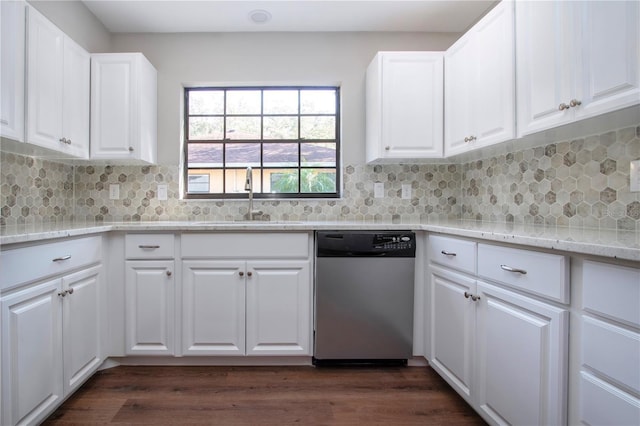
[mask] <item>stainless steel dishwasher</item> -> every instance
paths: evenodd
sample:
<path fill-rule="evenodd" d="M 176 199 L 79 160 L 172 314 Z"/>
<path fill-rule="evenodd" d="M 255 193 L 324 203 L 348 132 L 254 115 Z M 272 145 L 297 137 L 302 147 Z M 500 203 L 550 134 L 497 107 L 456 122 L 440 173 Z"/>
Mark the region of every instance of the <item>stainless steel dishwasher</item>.
<path fill-rule="evenodd" d="M 317 231 L 316 236 L 315 308 L 314 364 L 342 362 L 404 362 L 412 356 L 415 259 L 415 233 L 408 231 Z"/>

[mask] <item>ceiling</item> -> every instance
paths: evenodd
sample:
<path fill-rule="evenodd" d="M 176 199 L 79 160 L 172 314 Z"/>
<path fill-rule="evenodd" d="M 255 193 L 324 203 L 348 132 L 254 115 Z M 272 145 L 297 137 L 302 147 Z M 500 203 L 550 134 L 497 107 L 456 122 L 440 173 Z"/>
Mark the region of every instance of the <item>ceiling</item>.
<path fill-rule="evenodd" d="M 398 0 L 392 1 L 370 0 L 252 0 L 96 0 L 82 1 L 106 27 L 110 32 L 163 33 L 188 32 L 249 32 L 272 31 L 406 31 L 429 32 L 464 32 L 498 2 L 491 0 Z M 266 11 L 272 17 L 268 22 L 257 23 L 250 20 L 250 13 L 256 10 Z"/>

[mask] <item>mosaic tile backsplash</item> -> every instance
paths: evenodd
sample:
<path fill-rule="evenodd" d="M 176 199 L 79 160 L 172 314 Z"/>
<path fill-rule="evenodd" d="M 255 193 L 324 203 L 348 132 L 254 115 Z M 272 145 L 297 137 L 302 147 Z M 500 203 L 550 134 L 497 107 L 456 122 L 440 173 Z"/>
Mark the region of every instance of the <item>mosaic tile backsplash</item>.
<path fill-rule="evenodd" d="M 343 172 L 343 198 L 333 200 L 308 200 L 254 201 L 254 208 L 264 211 L 264 219 L 300 221 L 332 221 L 336 220 L 411 223 L 449 219 L 466 219 L 523 224 L 632 230 L 640 230 L 640 193 L 629 193 L 629 161 L 640 158 L 640 125 L 574 140 L 560 142 L 460 164 L 382 165 L 345 165 Z M 0 153 L 1 225 L 10 225 L 48 221 L 150 221 L 161 220 L 216 221 L 241 219 L 247 211 L 247 200 L 179 200 L 179 168 L 174 166 L 150 166 L 68 165 L 5 153 Z M 156 194 L 158 184 L 167 184 L 169 200 L 158 202 Z M 373 182 L 384 182 L 385 198 L 373 198 Z M 120 184 L 120 200 L 109 200 L 109 184 Z M 412 199 L 401 199 L 401 184 L 412 184 Z"/>

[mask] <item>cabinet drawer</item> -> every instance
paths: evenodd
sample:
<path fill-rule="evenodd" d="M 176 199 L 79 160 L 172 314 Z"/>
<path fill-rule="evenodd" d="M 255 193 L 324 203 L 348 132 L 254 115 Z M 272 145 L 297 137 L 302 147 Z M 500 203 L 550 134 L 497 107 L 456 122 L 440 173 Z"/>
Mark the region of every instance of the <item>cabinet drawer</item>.
<path fill-rule="evenodd" d="M 530 293 L 542 296 L 564 303 L 569 303 L 569 271 L 567 259 L 563 256 L 538 252 L 484 244 L 478 244 L 478 275 L 522 290 Z"/>
<path fill-rule="evenodd" d="M 586 372 L 582 371 L 580 379 L 580 418 L 582 424 L 593 425 L 636 425 L 640 424 L 640 400 L 602 381 Z"/>
<path fill-rule="evenodd" d="M 0 255 L 0 269 L 2 273 L 0 280 L 0 289 L 3 290 L 51 276 L 60 275 L 77 268 L 101 261 L 102 245 L 100 235 L 91 237 L 48 243 L 32 246 L 13 249 L 4 247 Z"/>
<path fill-rule="evenodd" d="M 476 274 L 476 249 L 477 245 L 475 242 L 442 236 L 429 235 L 428 240 L 428 251 L 431 261 L 442 265 L 472 274 Z"/>
<path fill-rule="evenodd" d="M 170 259 L 174 258 L 174 234 L 127 234 L 125 238 L 125 253 L 126 259 Z"/>
<path fill-rule="evenodd" d="M 595 313 L 640 327 L 640 269 L 636 269 L 597 262 L 585 261 L 583 269 L 583 309 Z"/>
<path fill-rule="evenodd" d="M 640 393 L 640 334 L 587 316 L 583 316 L 582 360 L 583 364 Z"/>
<path fill-rule="evenodd" d="M 184 258 L 269 258 L 277 257 L 298 258 L 309 258 L 309 234 L 304 233 L 212 233 L 210 234 L 183 234 L 181 240 L 181 253 Z"/>

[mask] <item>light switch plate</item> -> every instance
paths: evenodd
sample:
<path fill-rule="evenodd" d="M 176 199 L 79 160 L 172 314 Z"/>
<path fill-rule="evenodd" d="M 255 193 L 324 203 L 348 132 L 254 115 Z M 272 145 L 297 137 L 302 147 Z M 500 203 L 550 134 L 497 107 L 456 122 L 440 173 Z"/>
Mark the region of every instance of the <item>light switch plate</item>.
<path fill-rule="evenodd" d="M 384 183 L 380 182 L 375 182 L 374 185 L 374 198 L 384 198 Z"/>
<path fill-rule="evenodd" d="M 640 192 L 640 160 L 630 161 L 630 192 Z"/>
<path fill-rule="evenodd" d="M 168 195 L 167 186 L 166 184 L 162 184 L 157 186 L 157 196 L 158 200 L 163 201 L 168 199 Z"/>
<path fill-rule="evenodd" d="M 412 189 L 411 184 L 402 184 L 401 189 L 402 187 L 401 194 L 402 199 L 411 199 L 412 193 L 411 195 Z"/>
<path fill-rule="evenodd" d="M 112 200 L 118 200 L 119 198 L 119 184 L 110 184 L 109 187 L 109 199 Z"/>

